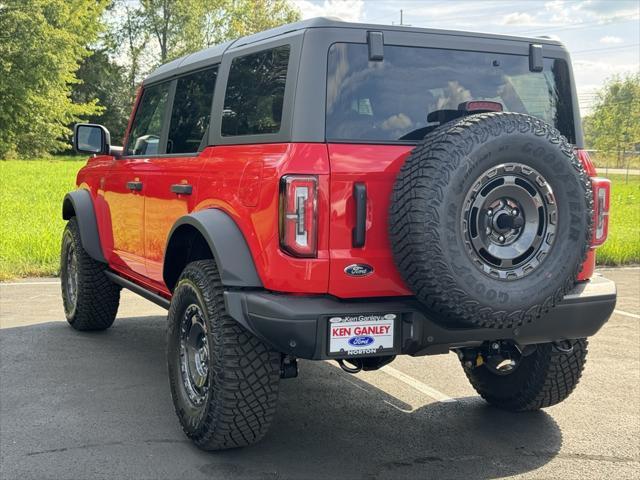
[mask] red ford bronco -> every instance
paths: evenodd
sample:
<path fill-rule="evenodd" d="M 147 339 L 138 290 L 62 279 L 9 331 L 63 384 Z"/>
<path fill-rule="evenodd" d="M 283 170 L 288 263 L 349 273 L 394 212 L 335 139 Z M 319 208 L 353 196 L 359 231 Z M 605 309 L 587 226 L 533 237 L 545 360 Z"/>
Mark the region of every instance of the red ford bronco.
<path fill-rule="evenodd" d="M 275 413 L 280 379 L 297 376 L 297 359 L 335 360 L 348 372 L 379 369 L 399 355 L 457 354 L 473 387 L 491 404 L 513 411 L 540 409 L 563 401 L 578 383 L 585 361 L 588 340 L 608 320 L 617 299 L 614 283 L 594 274 L 595 248 L 607 238 L 610 183 L 598 177 L 583 147 L 583 136 L 568 51 L 555 40 L 351 23 L 313 18 L 206 49 L 161 66 L 142 83 L 122 148 L 111 146 L 109 132 L 100 125 L 77 124 L 74 136 L 75 150 L 93 154 L 76 178 L 78 189 L 65 196 L 62 215 L 68 222 L 62 241 L 61 269 L 63 305 L 72 328 L 97 331 L 113 325 L 122 286 L 168 309 L 167 358 L 171 393 L 183 430 L 200 448 L 212 450 L 249 445 L 264 437 Z"/>

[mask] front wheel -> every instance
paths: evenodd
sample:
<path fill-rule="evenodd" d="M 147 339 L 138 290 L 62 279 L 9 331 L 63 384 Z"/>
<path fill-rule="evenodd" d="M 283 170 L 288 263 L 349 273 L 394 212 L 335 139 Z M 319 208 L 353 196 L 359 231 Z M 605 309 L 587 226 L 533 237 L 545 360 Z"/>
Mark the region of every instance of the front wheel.
<path fill-rule="evenodd" d="M 106 264 L 94 260 L 83 248 L 78 225 L 76 218 L 72 217 L 68 222 L 63 234 L 61 253 L 61 266 L 60 271 L 63 306 L 68 323 L 76 330 L 105 330 L 113 324 L 117 313 L 120 297 L 120 287 L 111 282 L 104 273 L 107 268 Z"/>
<path fill-rule="evenodd" d="M 227 314 L 224 303 L 223 288 L 215 262 L 211 260 L 191 262 L 181 275 L 173 295 L 168 317 L 167 353 L 170 387 L 175 409 L 185 434 L 199 447 L 205 450 L 218 450 L 246 446 L 259 441 L 267 432 L 276 411 L 280 373 L 280 355 L 246 330 Z"/>
<path fill-rule="evenodd" d="M 470 362 L 464 362 L 463 367 L 472 386 L 487 402 L 499 408 L 512 411 L 527 411 L 536 410 L 558 404 L 567 398 L 578 384 L 585 364 L 588 344 L 587 339 L 565 341 L 561 344 L 549 343 L 538 345 L 533 353 L 522 357 L 513 370 L 507 373 L 501 373 L 487 363 L 478 366 Z"/>

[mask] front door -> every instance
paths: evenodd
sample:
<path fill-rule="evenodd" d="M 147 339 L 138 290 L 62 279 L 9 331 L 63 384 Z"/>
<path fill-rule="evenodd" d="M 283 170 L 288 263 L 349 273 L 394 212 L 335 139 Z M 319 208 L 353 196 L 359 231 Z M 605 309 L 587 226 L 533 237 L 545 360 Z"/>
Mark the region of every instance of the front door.
<path fill-rule="evenodd" d="M 148 188 L 147 179 L 147 170 L 154 157 L 158 155 L 162 126 L 169 93 L 169 82 L 145 88 L 138 103 L 123 157 L 114 161 L 113 167 L 105 179 L 105 199 L 112 229 L 113 241 L 112 262 L 141 275 L 146 276 L 144 229 L 145 192 Z"/>

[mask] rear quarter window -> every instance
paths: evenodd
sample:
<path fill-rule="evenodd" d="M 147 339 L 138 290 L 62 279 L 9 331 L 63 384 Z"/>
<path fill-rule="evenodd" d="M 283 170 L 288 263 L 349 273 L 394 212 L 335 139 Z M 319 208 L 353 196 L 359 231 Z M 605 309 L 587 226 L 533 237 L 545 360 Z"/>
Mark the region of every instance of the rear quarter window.
<path fill-rule="evenodd" d="M 440 124 L 434 120 L 444 110 L 457 110 L 461 103 L 473 100 L 487 100 L 500 102 L 505 110 L 533 115 L 553 125 L 573 143 L 575 138 L 568 66 L 564 60 L 545 58 L 543 72 L 529 72 L 529 56 L 402 46 L 384 46 L 384 61 L 373 62 L 368 60 L 368 49 L 366 44 L 336 43 L 329 49 L 326 116 L 326 136 L 328 141 L 373 141 L 377 142 L 418 141 Z"/>
<path fill-rule="evenodd" d="M 286 45 L 239 57 L 233 59 L 230 68 L 224 102 L 221 130 L 222 136 L 230 136 L 278 133 L 280 130 L 290 52 L 290 47 Z"/>

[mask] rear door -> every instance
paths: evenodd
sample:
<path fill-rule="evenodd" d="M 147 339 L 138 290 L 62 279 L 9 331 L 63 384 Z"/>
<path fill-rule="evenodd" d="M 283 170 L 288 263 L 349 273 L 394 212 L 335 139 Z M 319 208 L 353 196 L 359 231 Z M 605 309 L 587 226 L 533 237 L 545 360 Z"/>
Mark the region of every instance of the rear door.
<path fill-rule="evenodd" d="M 204 166 L 212 102 L 218 69 L 217 65 L 185 74 L 172 81 L 170 92 L 170 110 L 160 141 L 162 154 L 150 160 L 146 167 L 145 211 L 144 220 L 146 265 L 148 277 L 161 284 L 164 254 L 170 229 L 180 217 L 193 211 L 201 173 Z"/>

